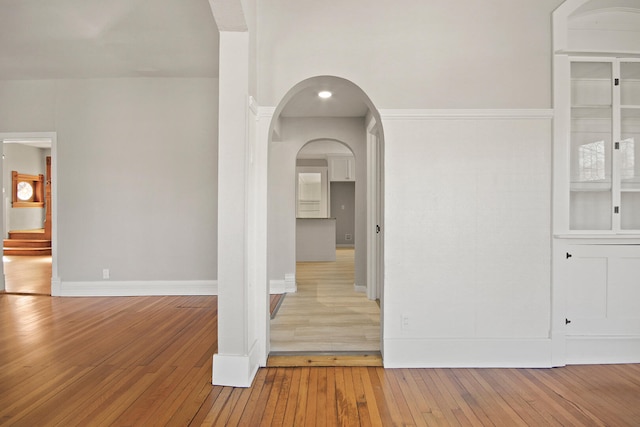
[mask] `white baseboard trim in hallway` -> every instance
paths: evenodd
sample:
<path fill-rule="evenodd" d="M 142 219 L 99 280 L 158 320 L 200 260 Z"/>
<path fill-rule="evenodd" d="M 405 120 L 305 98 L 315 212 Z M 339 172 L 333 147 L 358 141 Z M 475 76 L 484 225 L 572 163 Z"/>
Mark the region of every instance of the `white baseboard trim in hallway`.
<path fill-rule="evenodd" d="M 67 282 L 63 281 L 59 283 L 57 291 L 54 295 L 59 296 L 81 297 L 102 296 L 152 296 L 205 295 L 218 295 L 218 285 L 217 280 L 204 280 L 190 281 L 107 281 Z"/>

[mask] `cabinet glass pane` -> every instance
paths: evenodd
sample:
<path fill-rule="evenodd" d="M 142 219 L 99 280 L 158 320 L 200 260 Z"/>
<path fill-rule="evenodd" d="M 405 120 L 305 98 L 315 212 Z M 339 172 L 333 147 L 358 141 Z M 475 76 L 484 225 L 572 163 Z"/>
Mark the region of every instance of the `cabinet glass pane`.
<path fill-rule="evenodd" d="M 624 230 L 636 230 L 640 229 L 640 109 L 626 108 L 622 108 L 621 113 L 620 169 L 621 185 L 621 207 L 620 211 L 621 228 Z"/>
<path fill-rule="evenodd" d="M 621 79 L 620 83 L 621 95 L 621 105 L 627 105 L 640 106 L 640 62 L 622 62 L 620 65 Z"/>
<path fill-rule="evenodd" d="M 611 223 L 611 203 L 612 205 L 611 191 L 571 191 L 571 203 L 570 230 L 610 230 L 612 226 Z"/>
<path fill-rule="evenodd" d="M 631 109 L 623 108 L 621 111 L 621 128 L 620 155 L 620 167 L 621 187 L 622 191 L 628 190 L 635 191 L 640 190 L 640 109 Z"/>
<path fill-rule="evenodd" d="M 586 107 L 593 106 L 606 106 L 611 107 L 612 103 L 612 64 L 609 62 L 571 62 L 571 103 L 573 107 L 582 106 Z"/>
<path fill-rule="evenodd" d="M 571 166 L 570 229 L 575 230 L 610 230 L 612 226 L 611 217 L 612 193 L 612 64 L 596 62 L 572 62 L 571 67 L 571 123 L 570 148 Z"/>
<path fill-rule="evenodd" d="M 621 195 L 621 206 L 620 213 L 621 229 L 626 230 L 636 230 L 640 229 L 640 192 L 625 192 L 623 191 Z"/>

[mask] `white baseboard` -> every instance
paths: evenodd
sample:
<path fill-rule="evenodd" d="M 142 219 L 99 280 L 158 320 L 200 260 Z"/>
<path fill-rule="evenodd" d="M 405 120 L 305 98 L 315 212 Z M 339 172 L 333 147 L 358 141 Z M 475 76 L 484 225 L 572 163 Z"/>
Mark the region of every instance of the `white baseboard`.
<path fill-rule="evenodd" d="M 251 386 L 259 367 L 259 360 L 256 343 L 254 342 L 248 355 L 240 355 L 214 354 L 212 364 L 212 384 L 221 386 L 244 387 L 246 388 Z"/>
<path fill-rule="evenodd" d="M 617 364 L 640 363 L 640 336 L 566 336 L 566 364 Z"/>
<path fill-rule="evenodd" d="M 295 277 L 295 273 L 288 273 L 290 274 L 285 274 L 285 292 L 289 293 L 293 293 L 297 292 L 297 285 Z"/>
<path fill-rule="evenodd" d="M 285 289 L 285 281 L 283 280 L 270 280 L 269 283 L 269 293 L 272 294 L 283 294 L 286 292 Z"/>
<path fill-rule="evenodd" d="M 450 368 L 459 367 L 476 368 L 487 367 L 496 368 L 537 367 L 552 367 L 552 344 L 550 339 L 402 339 L 384 339 L 384 368 Z"/>
<path fill-rule="evenodd" d="M 297 292 L 297 285 L 295 279 L 295 274 L 285 274 L 284 280 L 269 280 L 269 293 L 274 294 L 293 293 Z"/>
<path fill-rule="evenodd" d="M 52 295 L 57 296 L 68 296 L 72 297 L 91 296 L 161 296 L 170 295 L 174 296 L 187 295 L 218 295 L 218 285 L 217 280 L 175 281 L 104 281 L 82 282 L 56 282 L 52 280 Z"/>
<path fill-rule="evenodd" d="M 367 288 L 366 285 L 359 285 L 355 283 L 354 284 L 354 291 L 360 293 L 365 293 L 367 292 Z"/>
<path fill-rule="evenodd" d="M 57 277 L 51 279 L 51 295 L 54 296 L 61 296 L 61 281 L 59 277 Z"/>

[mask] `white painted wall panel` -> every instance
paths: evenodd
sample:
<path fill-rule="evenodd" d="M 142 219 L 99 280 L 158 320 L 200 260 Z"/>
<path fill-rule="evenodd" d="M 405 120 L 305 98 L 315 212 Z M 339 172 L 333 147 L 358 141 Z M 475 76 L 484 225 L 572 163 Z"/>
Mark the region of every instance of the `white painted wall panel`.
<path fill-rule="evenodd" d="M 444 118 L 430 117 L 427 110 L 422 118 L 391 118 L 382 109 L 385 143 L 385 343 L 399 347 L 403 340 L 418 340 L 424 343 L 424 362 L 429 360 L 428 349 L 437 339 L 490 340 L 548 339 L 550 324 L 550 276 L 551 124 L 550 119 L 494 118 Z M 419 357 L 413 353 L 413 363 L 418 363 Z M 409 317 L 408 325 L 402 322 L 403 316 Z"/>

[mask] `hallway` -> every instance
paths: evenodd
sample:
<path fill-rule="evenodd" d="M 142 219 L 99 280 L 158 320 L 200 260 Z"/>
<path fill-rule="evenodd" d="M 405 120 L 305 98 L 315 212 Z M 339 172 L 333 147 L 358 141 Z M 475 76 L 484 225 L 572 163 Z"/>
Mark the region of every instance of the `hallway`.
<path fill-rule="evenodd" d="M 380 351 L 380 309 L 377 303 L 368 299 L 364 293 L 354 292 L 354 248 L 338 248 L 336 252 L 336 262 L 303 262 L 297 263 L 296 279 L 297 283 L 297 292 L 287 294 L 271 324 L 271 352 L 303 351 L 314 352 Z"/>

